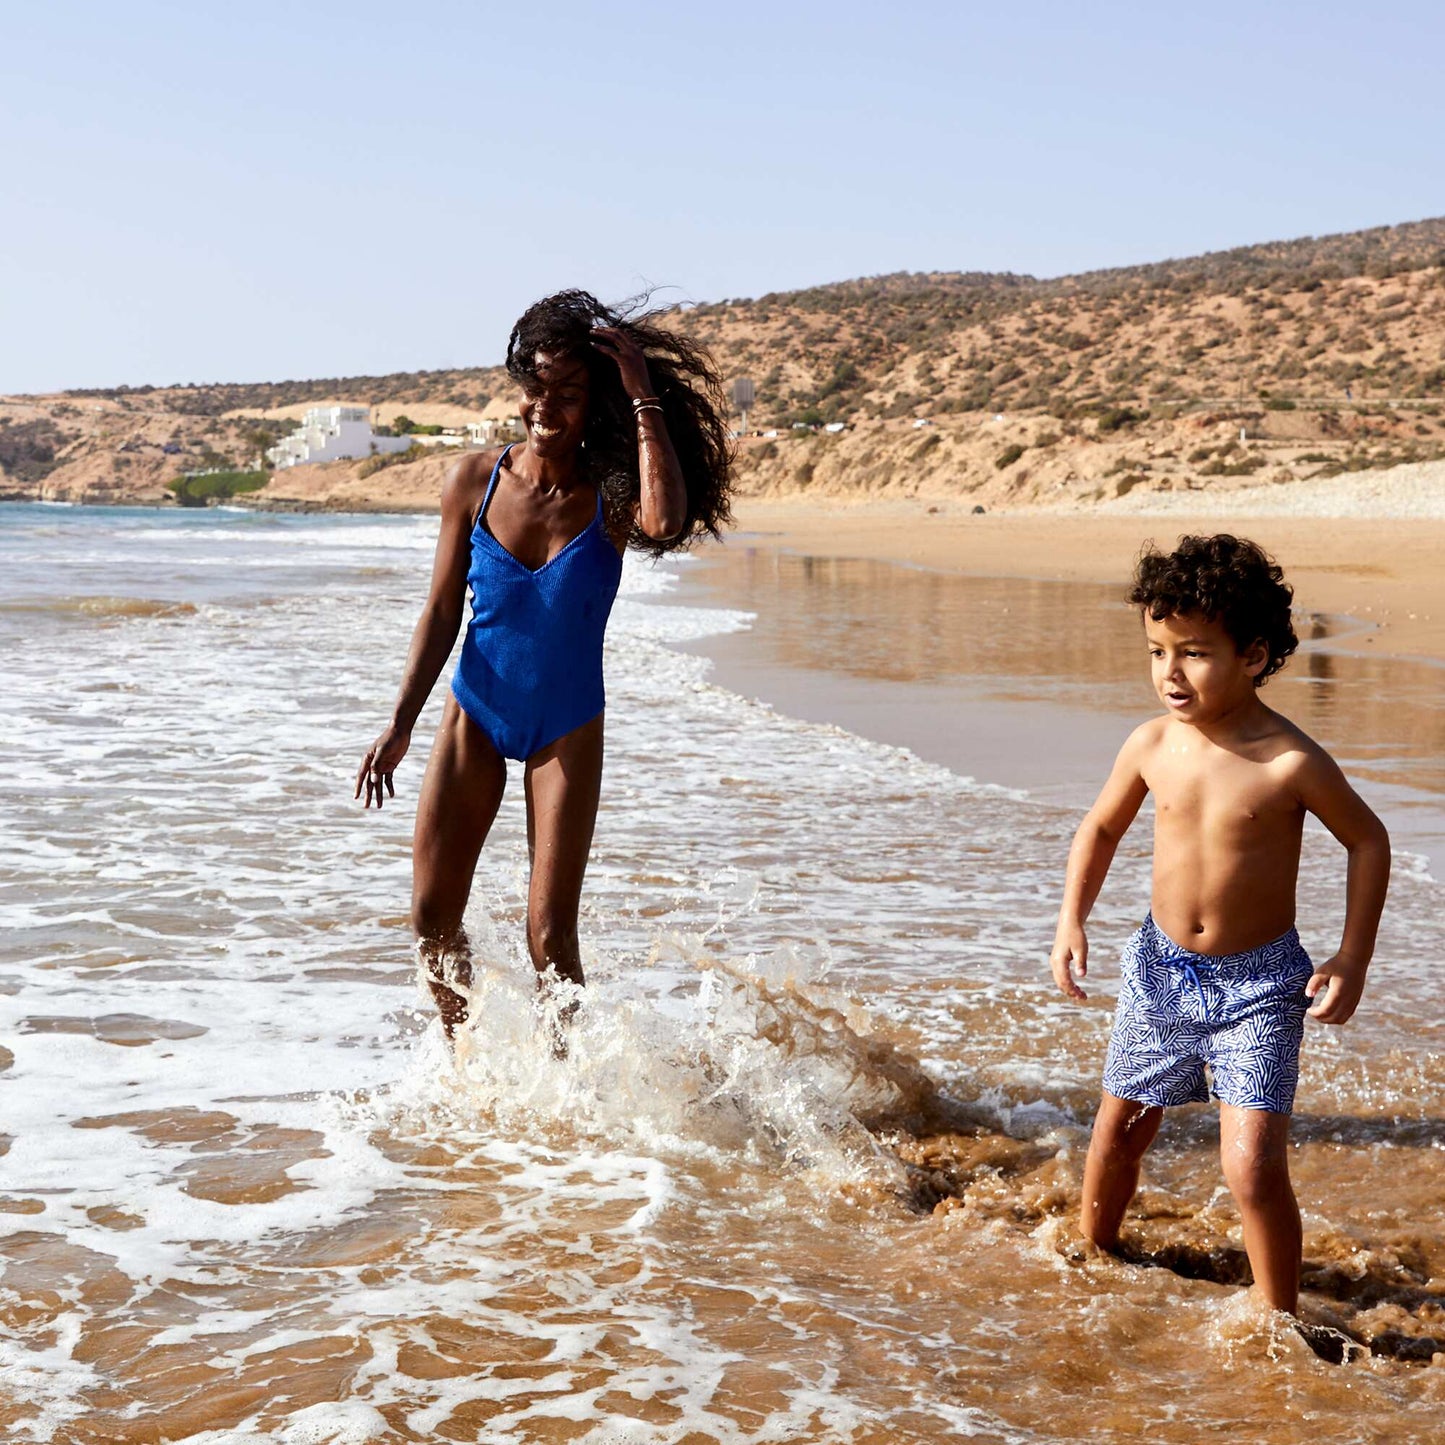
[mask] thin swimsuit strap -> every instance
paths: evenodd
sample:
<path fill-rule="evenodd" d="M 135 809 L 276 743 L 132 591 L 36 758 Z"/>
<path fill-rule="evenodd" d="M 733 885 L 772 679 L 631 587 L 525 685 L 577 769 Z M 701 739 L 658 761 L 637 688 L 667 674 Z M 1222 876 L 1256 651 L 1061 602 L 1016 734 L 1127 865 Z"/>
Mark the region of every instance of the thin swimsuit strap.
<path fill-rule="evenodd" d="M 492 470 L 487 488 L 481 505 L 478 510 L 474 524 L 474 528 L 481 524 L 499 481 L 500 471 L 503 462 L 515 444 L 510 442 L 501 452 Z"/>

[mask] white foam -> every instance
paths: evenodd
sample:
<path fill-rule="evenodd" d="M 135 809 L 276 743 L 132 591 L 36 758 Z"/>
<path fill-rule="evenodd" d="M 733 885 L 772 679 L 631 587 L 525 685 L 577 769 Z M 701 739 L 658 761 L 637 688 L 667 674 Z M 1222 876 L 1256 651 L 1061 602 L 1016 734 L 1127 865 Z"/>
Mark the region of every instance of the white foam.
<path fill-rule="evenodd" d="M 73 1357 L 86 1316 L 82 1310 L 65 1312 L 49 1322 L 53 1343 L 39 1343 L 33 1335 L 22 1336 L 6 1328 L 0 1328 L 0 1400 L 23 1403 L 34 1408 L 34 1416 L 11 1427 L 17 1432 L 12 1438 L 17 1441 L 49 1442 L 68 1424 L 85 1416 L 84 1392 L 104 1384 L 102 1377 L 91 1367 Z"/>
<path fill-rule="evenodd" d="M 609 763 L 582 920 L 590 988 L 560 1063 L 538 1018 L 521 935 L 527 854 L 515 778 L 480 864 L 469 921 L 478 949 L 478 1038 L 454 1067 L 414 979 L 406 919 L 409 828 L 440 687 L 384 813 L 363 814 L 350 800 L 355 763 L 380 726 L 424 591 L 428 522 L 293 520 L 271 532 L 237 516 L 156 541 L 139 522 L 117 548 L 136 596 L 164 562 L 201 605 L 187 618 L 0 620 L 10 764 L 7 827 L 0 835 L 0 1034 L 15 1060 L 3 1075 L 6 1194 L 43 1205 L 42 1214 L 0 1214 L 0 1251 L 37 1230 L 115 1264 L 141 1301 L 168 1280 L 181 1292 L 156 1335 L 237 1375 L 262 1353 L 336 1335 L 364 1337 L 371 1350 L 338 1413 L 281 1404 L 201 1441 L 366 1439 L 384 1405 L 426 1437 L 466 1400 L 505 1401 L 508 1382 L 482 1373 L 420 1384 L 397 1371 L 399 1349 L 430 1344 L 424 1321 L 440 1314 L 544 1346 L 545 1388 L 592 1421 L 601 1393 L 574 1389 L 579 1360 L 605 1358 L 612 1388 L 645 1399 L 664 1389 L 685 1427 L 733 1441 L 785 1440 L 804 1430 L 889 1429 L 878 1401 L 828 1375 L 829 1337 L 806 1341 L 825 1366 L 808 1373 L 789 1362 L 785 1403 L 746 1429 L 714 1406 L 719 1383 L 736 1358 L 659 1283 L 682 1270 L 747 1296 L 779 1339 L 798 1327 L 784 1299 L 815 1298 L 816 1283 L 731 1258 L 736 1219 L 755 1211 L 789 1241 L 791 1188 L 826 1199 L 854 1182 L 893 1188 L 900 1168 L 875 1135 L 928 1080 L 904 1055 L 922 1055 L 942 1087 L 1021 1136 L 1048 1140 L 1091 1102 L 1108 1014 L 1057 1003 L 1043 967 L 1074 813 L 966 781 L 899 750 L 791 719 L 711 685 L 706 662 L 673 646 L 748 625 L 748 615 L 677 603 L 678 564 L 629 561 L 607 646 Z M 1369 999 L 1351 1038 L 1372 1069 L 1329 1075 L 1345 1106 L 1373 1105 L 1414 1012 L 1420 956 L 1441 951 L 1438 885 L 1408 868 L 1399 873 Z M 109 1306 L 75 1297 L 47 1327 L 0 1336 L 0 1379 L 34 1414 L 20 1438 L 50 1439 L 98 1381 L 73 1344 Z M 1109 956 L 1143 911 L 1148 857 L 1123 849 L 1090 931 L 1107 993 Z M 1301 915 L 1320 940 L 1338 928 L 1343 872 L 1334 842 L 1310 835 Z M 355 1227 L 403 1221 L 383 1269 L 294 1263 Z M 205 1198 L 197 1181 L 240 1160 L 265 1161 L 288 1191 L 248 1204 Z M 205 1031 L 130 1047 L 42 1022 L 124 1014 Z M 70 541 L 51 515 L 52 536 L 28 535 L 37 581 L 74 593 Z M 217 559 L 244 555 L 267 584 L 255 594 L 213 596 Z M 254 1273 L 308 1279 L 268 1316 L 243 1304 Z M 886 1299 L 851 1324 L 917 1361 L 926 1345 L 892 1335 Z M 969 1407 L 931 1401 L 940 1428 L 1011 1436 Z M 497 1440 L 527 1437 L 540 1405 L 496 1416 Z M 566 1253 L 569 1269 L 533 1279 L 532 1240 Z M 662 1430 L 617 1415 L 592 1428 L 667 1440 Z M 528 1313 L 510 1295 L 519 1277 L 552 1303 Z M 698 1185 L 726 1168 L 736 1171 L 736 1198 Z M 599 1345 L 615 1327 L 638 1351 Z M 468 1209 L 480 1187 L 492 1212 Z"/>
<path fill-rule="evenodd" d="M 250 1430 L 209 1430 L 185 1436 L 175 1445 L 366 1445 L 369 1441 L 385 1441 L 393 1434 L 386 1418 L 373 1407 L 357 1402 L 342 1401 L 304 1407 L 296 1411 L 279 1430 L 273 1433 L 257 1433 Z"/>

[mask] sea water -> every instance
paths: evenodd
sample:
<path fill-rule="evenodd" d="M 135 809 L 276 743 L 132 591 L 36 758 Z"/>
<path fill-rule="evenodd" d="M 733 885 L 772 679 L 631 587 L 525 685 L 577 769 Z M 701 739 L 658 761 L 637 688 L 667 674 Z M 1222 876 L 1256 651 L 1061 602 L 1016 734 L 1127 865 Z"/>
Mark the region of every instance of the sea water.
<path fill-rule="evenodd" d="M 449 1052 L 416 976 L 407 925 L 410 818 L 444 682 L 379 815 L 351 802 L 355 765 L 386 717 L 429 572 L 434 520 L 0 507 L 0 734 L 6 762 L 0 876 L 0 1431 L 16 1442 L 631 1442 L 1196 1440 L 1217 1433 L 1291 1441 L 1431 1439 L 1445 1406 L 1445 1062 L 1433 981 L 1445 941 L 1440 887 L 1414 854 L 1399 866 L 1364 1006 L 1348 1030 L 1310 1030 L 1291 1161 L 1305 1217 L 1305 1314 L 1346 1337 L 1349 1363 L 1331 1366 L 1245 1292 L 1238 1216 L 1219 1178 L 1212 1111 L 1180 1110 L 1152 1152 L 1121 1262 L 1081 1248 L 1071 1225 L 1107 1032 L 1115 956 L 1147 897 L 1147 829 L 1127 839 L 1090 930 L 1096 965 L 1088 1007 L 1058 997 L 1044 966 L 1076 803 L 992 784 L 820 721 L 801 721 L 711 683 L 709 661 L 684 649 L 758 621 L 702 591 L 697 564 L 629 562 L 608 640 L 607 771 L 581 926 L 589 989 L 558 1060 L 522 944 L 527 862 L 518 776 L 481 860 L 468 921 L 479 956 L 471 1032 Z M 1306 837 L 1300 916 L 1307 947 L 1325 958 L 1341 924 L 1343 854 L 1317 831 Z"/>

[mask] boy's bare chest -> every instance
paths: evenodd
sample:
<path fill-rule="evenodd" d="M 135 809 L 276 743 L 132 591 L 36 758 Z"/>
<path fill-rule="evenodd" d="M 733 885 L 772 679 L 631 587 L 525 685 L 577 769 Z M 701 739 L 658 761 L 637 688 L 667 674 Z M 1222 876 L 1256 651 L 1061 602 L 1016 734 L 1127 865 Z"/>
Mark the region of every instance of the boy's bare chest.
<path fill-rule="evenodd" d="M 1284 832 L 1297 831 L 1304 810 L 1276 763 L 1216 751 L 1206 754 L 1162 755 L 1145 770 L 1145 780 L 1154 798 L 1157 826 L 1164 831 L 1197 832 L 1211 839 L 1242 844 L 1265 841 Z"/>

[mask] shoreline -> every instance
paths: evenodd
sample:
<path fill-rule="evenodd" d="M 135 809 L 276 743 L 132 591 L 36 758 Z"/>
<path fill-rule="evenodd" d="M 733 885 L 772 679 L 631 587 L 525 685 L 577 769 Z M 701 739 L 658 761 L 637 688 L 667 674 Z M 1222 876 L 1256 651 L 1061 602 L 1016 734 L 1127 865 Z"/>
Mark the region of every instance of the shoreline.
<path fill-rule="evenodd" d="M 1103 505 L 1099 510 L 1023 508 L 976 513 L 967 502 L 923 498 L 855 499 L 786 497 L 747 496 L 735 502 L 735 525 L 721 543 L 705 542 L 696 554 L 706 557 L 714 548 L 743 545 L 815 557 L 870 560 L 958 575 L 1126 586 L 1139 550 L 1151 540 L 1166 546 L 1184 532 L 1231 531 L 1252 537 L 1277 558 L 1295 590 L 1296 613 L 1324 615 L 1356 624 L 1322 644 L 1330 651 L 1386 656 L 1445 665 L 1445 573 L 1436 560 L 1445 554 L 1445 517 L 1326 515 L 1303 510 L 1250 516 L 1247 510 L 1172 507 L 1159 511 Z M 368 501 L 354 496 L 283 497 L 242 494 L 223 505 L 257 513 L 418 517 L 437 513 L 435 501 L 395 496 Z M 169 502 L 30 503 L 18 505 L 125 505 L 160 511 L 192 511 Z M 1299 486 L 1288 490 L 1309 502 Z"/>
<path fill-rule="evenodd" d="M 978 783 L 1020 791 L 1036 802 L 1083 811 L 1089 805 L 1129 729 L 1159 708 L 1147 679 L 1138 625 L 1095 535 L 1077 536 L 1071 560 L 1045 555 L 1031 545 L 1041 524 L 1054 532 L 1066 519 L 1033 517 L 1021 538 L 1006 530 L 1003 548 L 979 533 L 936 566 L 926 547 L 899 548 L 896 537 L 878 533 L 876 506 L 841 530 L 827 516 L 784 529 L 774 506 L 762 517 L 771 533 L 735 532 L 682 571 L 681 603 L 749 612 L 754 621 L 744 630 L 705 637 L 682 647 L 711 661 L 709 681 L 789 716 L 894 746 Z M 1296 622 L 1302 645 L 1270 695 L 1270 703 L 1326 744 L 1405 849 L 1427 861 L 1445 857 L 1445 774 L 1439 765 L 1442 730 L 1438 658 L 1393 654 L 1349 614 L 1310 610 L 1304 593 Z M 1129 565 L 1138 540 L 1115 537 Z M 750 507 L 739 523 L 759 525 Z"/>
<path fill-rule="evenodd" d="M 1445 572 L 1437 560 L 1445 554 L 1445 520 L 1308 516 L 1223 516 L 1206 512 L 1169 514 L 1058 512 L 1039 509 L 975 514 L 961 506 L 945 507 L 919 499 L 849 503 L 747 498 L 735 505 L 735 528 L 721 546 L 738 543 L 820 558 L 857 558 L 968 576 L 1094 583 L 1126 588 L 1138 553 L 1150 539 L 1165 547 L 1186 532 L 1230 531 L 1254 538 L 1280 562 L 1295 591 L 1296 613 L 1318 613 L 1359 624 L 1325 643 L 1328 650 L 1394 657 L 1445 665 Z"/>
<path fill-rule="evenodd" d="M 1278 559 L 1295 589 L 1297 613 L 1349 619 L 1354 625 L 1325 644 L 1332 650 L 1445 664 L 1445 578 L 1435 559 L 1445 554 L 1445 466 L 1425 464 L 1276 486 L 1251 483 L 1203 492 L 1139 494 L 1091 505 L 1028 506 L 979 511 L 972 495 L 864 497 L 830 494 L 746 495 L 735 501 L 735 526 L 728 539 L 819 558 L 860 558 L 970 576 L 1096 583 L 1125 589 L 1140 549 L 1150 538 L 1165 546 L 1187 531 L 1233 531 L 1252 537 Z M 248 493 L 243 506 L 305 513 L 425 514 L 433 511 L 447 459 L 429 457 L 410 478 L 388 475 L 319 486 L 322 477 L 290 478 L 291 495 Z M 381 495 L 358 495 L 382 482 Z"/>
<path fill-rule="evenodd" d="M 240 494 L 218 504 L 206 504 L 224 506 L 262 513 L 276 513 L 298 515 L 349 515 L 382 516 L 390 515 L 408 517 L 440 514 L 436 504 L 418 503 L 414 504 L 396 503 L 369 505 L 363 502 L 351 501 L 344 504 L 338 501 L 283 498 L 270 498 L 262 502 L 249 499 L 255 494 Z M 201 510 L 179 508 L 177 510 Z"/>

